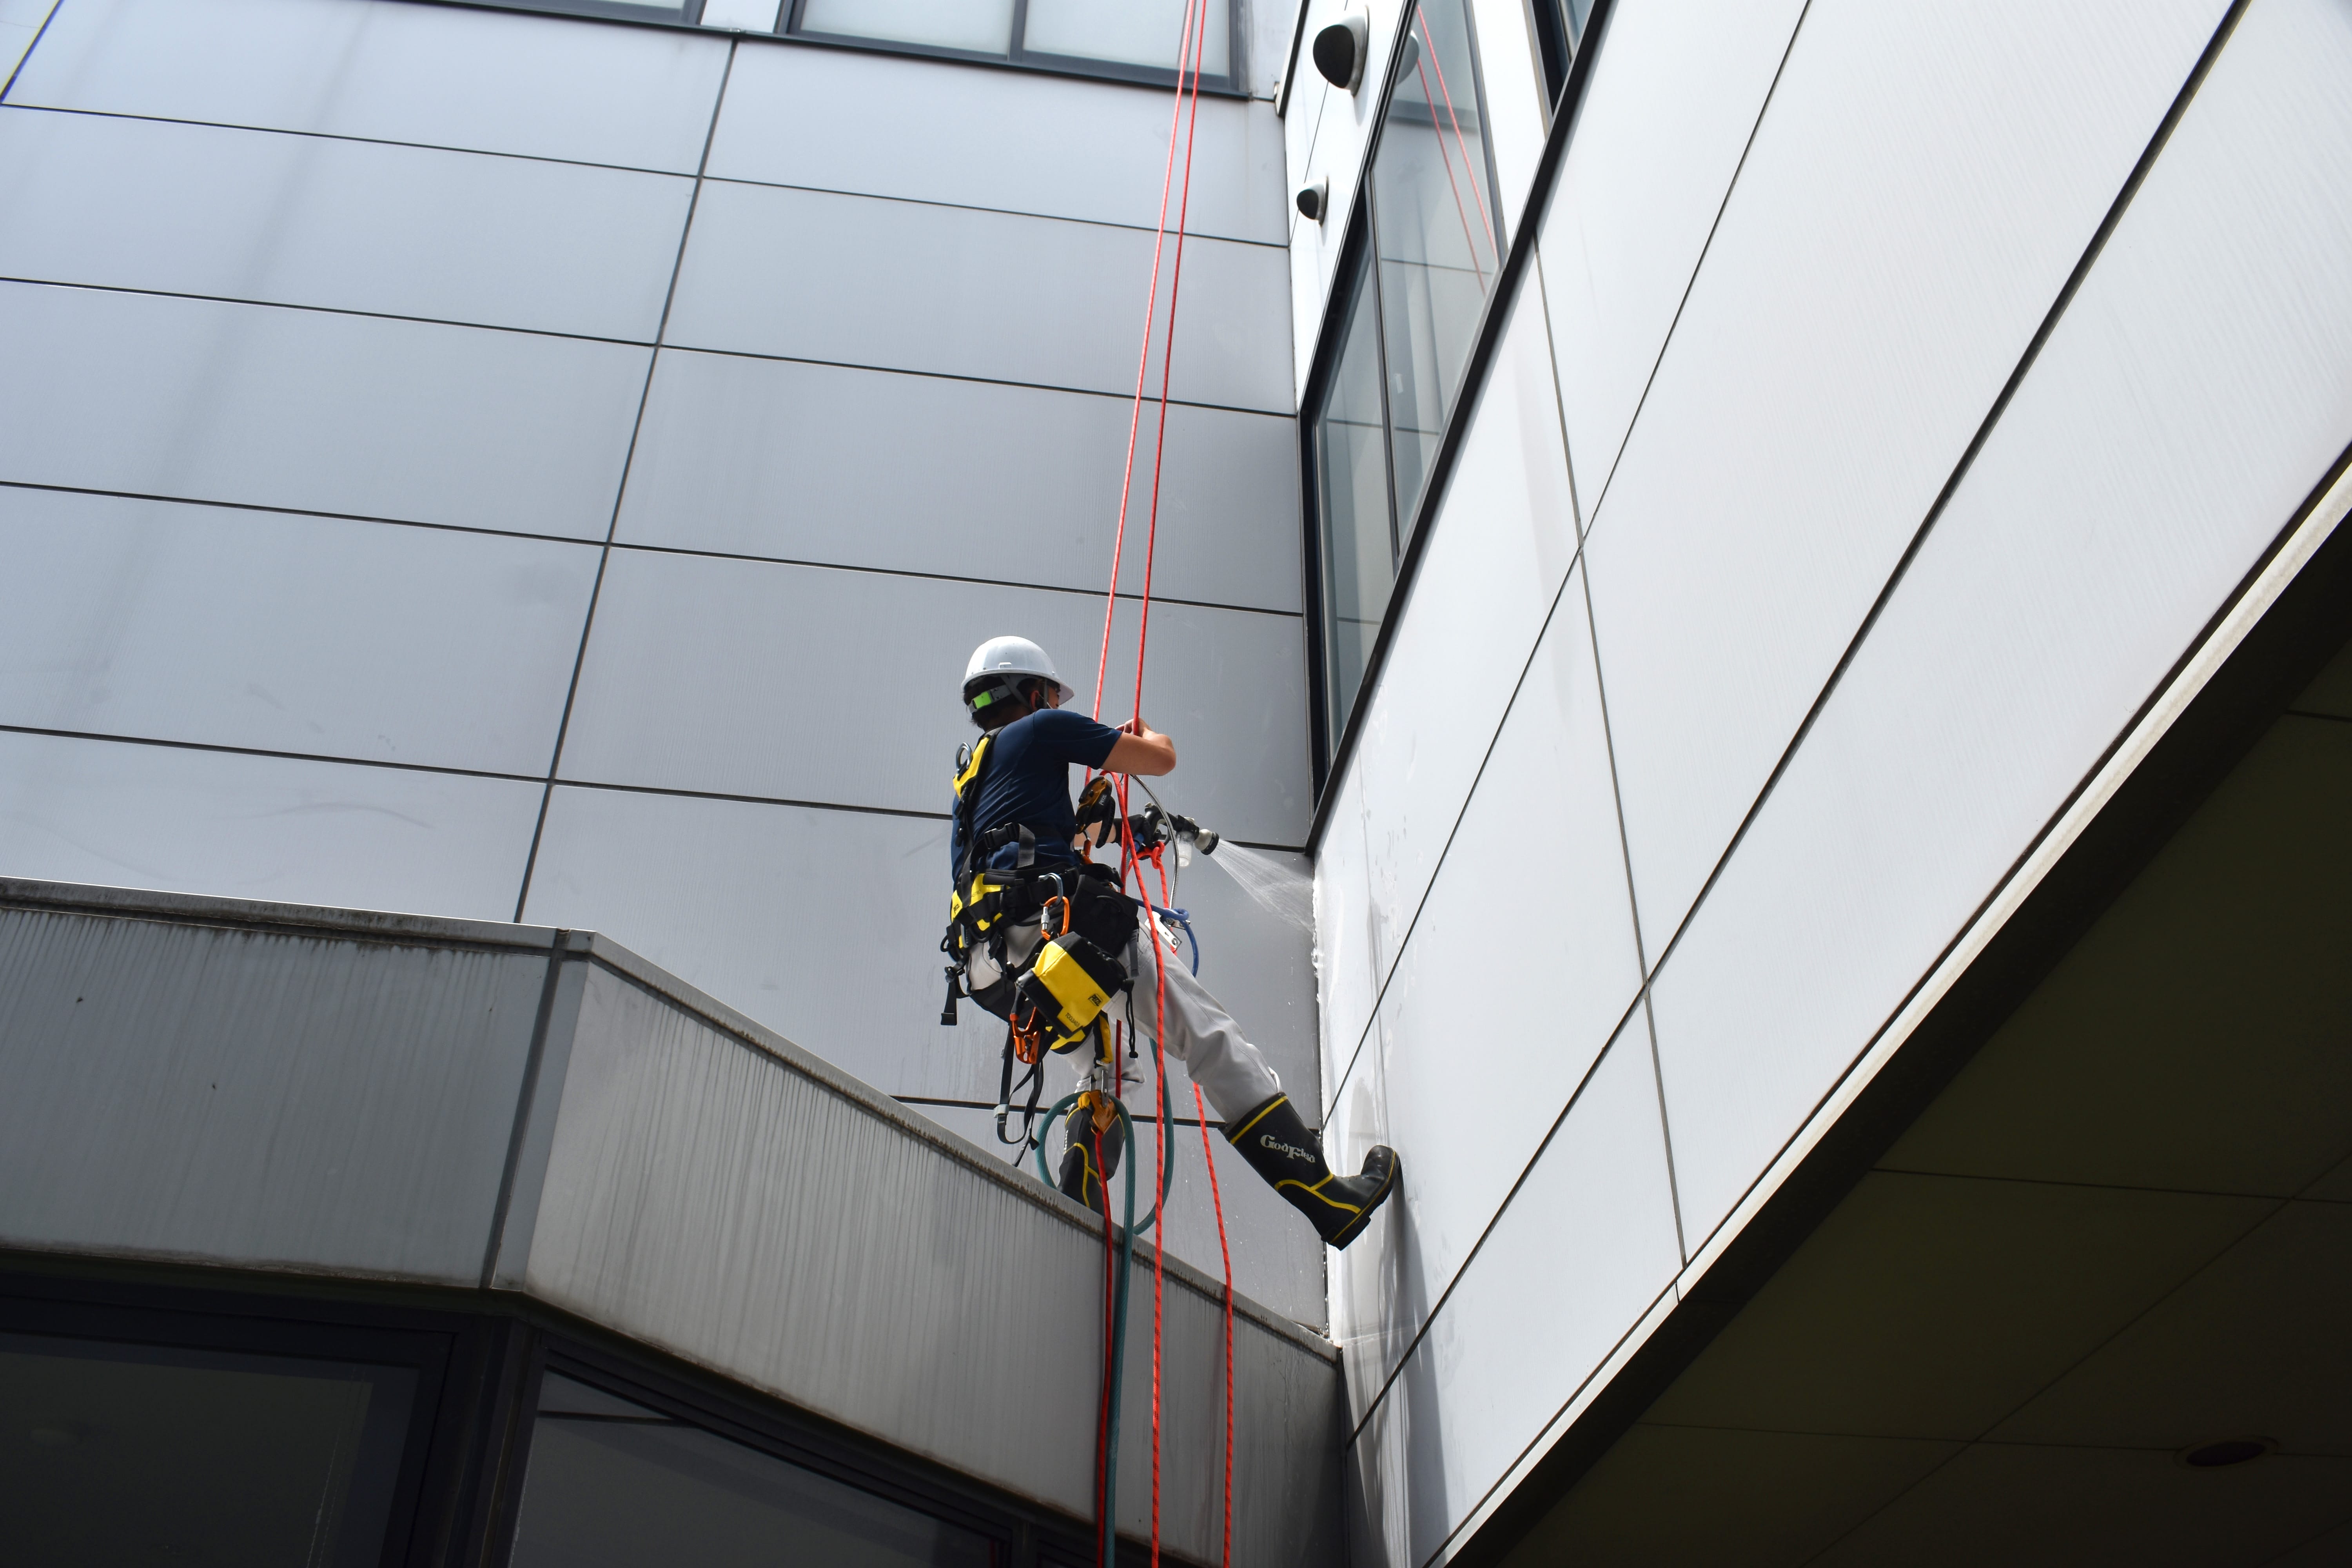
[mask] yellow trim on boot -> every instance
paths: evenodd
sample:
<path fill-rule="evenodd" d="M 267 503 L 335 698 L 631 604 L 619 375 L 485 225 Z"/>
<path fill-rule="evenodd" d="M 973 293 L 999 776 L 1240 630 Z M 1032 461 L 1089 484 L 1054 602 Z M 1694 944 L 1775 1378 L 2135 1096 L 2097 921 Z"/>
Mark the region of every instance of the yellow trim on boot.
<path fill-rule="evenodd" d="M 1235 1143 L 1262 1120 L 1277 1107 L 1286 1102 L 1287 1098 L 1286 1094 L 1279 1094 L 1266 1102 L 1250 1121 L 1240 1127 L 1229 1130 L 1226 1134 L 1230 1142 Z"/>

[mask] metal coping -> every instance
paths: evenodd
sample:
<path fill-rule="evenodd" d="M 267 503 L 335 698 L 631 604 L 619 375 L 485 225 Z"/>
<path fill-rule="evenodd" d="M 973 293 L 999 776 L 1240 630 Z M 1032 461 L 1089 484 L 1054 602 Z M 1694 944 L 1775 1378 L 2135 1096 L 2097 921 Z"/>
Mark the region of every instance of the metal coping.
<path fill-rule="evenodd" d="M 973 1148 L 958 1136 L 909 1111 L 895 1100 L 600 933 L 551 927 L 215 897 L 119 887 L 0 877 L 0 910 L 16 910 L 375 942 L 508 951 L 524 956 L 593 963 L 866 1111 L 1092 1237 L 1100 1236 L 1096 1215 L 1074 1200 Z M 1340 1354 L 1334 1342 L 1235 1290 L 1234 1313 L 1278 1338 L 1336 1364 Z M 1215 1306 L 1223 1302 L 1223 1282 L 1171 1254 L 1165 1260 L 1166 1276 Z M 1137 1267 L 1150 1267 L 1157 1254 L 1153 1243 L 1139 1237 L 1134 1243 Z"/>

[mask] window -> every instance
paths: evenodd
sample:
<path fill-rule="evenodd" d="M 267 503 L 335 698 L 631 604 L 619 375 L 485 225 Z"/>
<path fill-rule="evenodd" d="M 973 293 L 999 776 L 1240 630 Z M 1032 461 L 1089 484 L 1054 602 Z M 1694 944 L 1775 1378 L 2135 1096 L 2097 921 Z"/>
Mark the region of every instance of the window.
<path fill-rule="evenodd" d="M 1592 0 L 1531 0 L 1537 44 L 1551 99 L 1556 104 L 1566 82 L 1570 64 L 1581 43 L 1592 6 Z"/>
<path fill-rule="evenodd" d="M 921 50 L 1150 81 L 1174 82 L 1187 0 L 790 0 L 783 31 L 799 36 L 907 47 Z M 1239 74 L 1234 56 L 1235 0 L 1207 0 L 1207 29 L 1200 66 L 1202 88 L 1239 90 Z"/>
<path fill-rule="evenodd" d="M 1463 370 L 1501 265 L 1504 244 L 1466 0 L 1423 0 L 1408 13 L 1393 63 L 1391 89 L 1353 230 L 1354 252 L 1335 291 L 1328 365 L 1310 393 L 1307 434 L 1319 557 L 1325 737 L 1335 745 L 1353 709 L 1414 523 L 1432 462 L 1459 395 Z"/>
<path fill-rule="evenodd" d="M 503 8 L 528 9 L 585 16 L 692 25 L 698 22 L 706 7 L 715 15 L 730 0 L 488 0 Z"/>
<path fill-rule="evenodd" d="M 577 16 L 773 33 L 950 58 L 993 61 L 1065 73 L 1160 84 L 1174 83 L 1187 0 L 475 0 L 481 4 Z M 1207 0 L 1207 31 L 1200 65 L 1202 91 L 1237 93 L 1244 90 L 1234 44 L 1241 0 Z"/>
<path fill-rule="evenodd" d="M 989 1538 L 717 1435 L 667 1414 L 551 1370 L 543 1375 L 510 1561 L 512 1568 L 631 1568 L 672 1562 L 713 1568 L 751 1568 L 785 1562 L 817 1568 L 992 1568 L 995 1549 Z"/>
<path fill-rule="evenodd" d="M 7 1332 L 0 1335 L 0 1409 L 8 1412 L 8 1459 L 0 1468 L 0 1509 L 12 1560 L 30 1563 L 227 1563 L 371 1568 L 383 1557 L 418 1387 L 415 1368 Z"/>

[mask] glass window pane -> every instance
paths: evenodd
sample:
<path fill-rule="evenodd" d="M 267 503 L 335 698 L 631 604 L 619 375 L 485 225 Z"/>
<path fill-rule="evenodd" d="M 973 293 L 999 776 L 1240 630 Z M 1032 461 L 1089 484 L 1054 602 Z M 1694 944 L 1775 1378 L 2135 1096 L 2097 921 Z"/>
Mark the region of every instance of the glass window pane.
<path fill-rule="evenodd" d="M 1176 69 L 1187 0 L 1028 0 L 1024 47 L 1030 51 Z M 1206 39 L 1201 61 L 1202 74 L 1212 79 L 1228 76 L 1230 6 L 1226 0 L 1208 0 Z"/>
<path fill-rule="evenodd" d="M 1391 521 L 1381 395 L 1377 307 L 1360 268 L 1338 358 L 1314 426 L 1315 486 L 1321 515 L 1326 678 L 1331 735 L 1335 742 L 1352 710 L 1394 581 L 1397 548 Z"/>
<path fill-rule="evenodd" d="M 415 1389 L 410 1369 L 0 1334 L 0 1411 L 6 1412 L 6 1462 L 0 1465 L 0 1510 L 9 1561 L 30 1564 L 234 1563 L 258 1568 L 360 1568 L 380 1560 Z"/>
<path fill-rule="evenodd" d="M 701 1568 L 772 1568 L 779 1563 L 815 1568 L 989 1568 L 992 1551 L 988 1539 L 551 1372 L 545 1376 L 530 1449 L 512 1559 L 513 1568 L 640 1568 L 676 1562 Z"/>
<path fill-rule="evenodd" d="M 1384 121 L 1374 171 L 1374 213 L 1381 291 L 1397 501 L 1409 529 L 1429 464 L 1450 412 L 1484 302 L 1501 264 L 1498 226 L 1465 0 L 1431 0 L 1415 7 L 1404 35 L 1393 95 Z"/>
<path fill-rule="evenodd" d="M 913 43 L 998 55 L 1008 55 L 1014 0 L 807 0 L 797 26 L 799 31 L 879 40 Z"/>
<path fill-rule="evenodd" d="M 685 22 L 687 6 L 682 0 L 505 0 L 530 8 L 563 14 L 673 22 Z"/>

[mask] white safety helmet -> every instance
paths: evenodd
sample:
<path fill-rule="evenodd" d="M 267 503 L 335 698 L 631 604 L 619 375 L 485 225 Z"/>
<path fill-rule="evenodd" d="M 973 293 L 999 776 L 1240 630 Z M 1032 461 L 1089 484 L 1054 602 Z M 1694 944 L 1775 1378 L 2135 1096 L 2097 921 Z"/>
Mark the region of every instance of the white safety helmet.
<path fill-rule="evenodd" d="M 964 699 L 977 718 L 983 700 L 997 700 L 1017 689 L 1021 680 L 1038 677 L 1053 684 L 1055 692 L 1054 702 L 1057 707 L 1076 694 L 1059 674 L 1049 656 L 1035 643 L 1019 637 L 998 637 L 980 644 L 968 661 L 962 688 Z"/>

